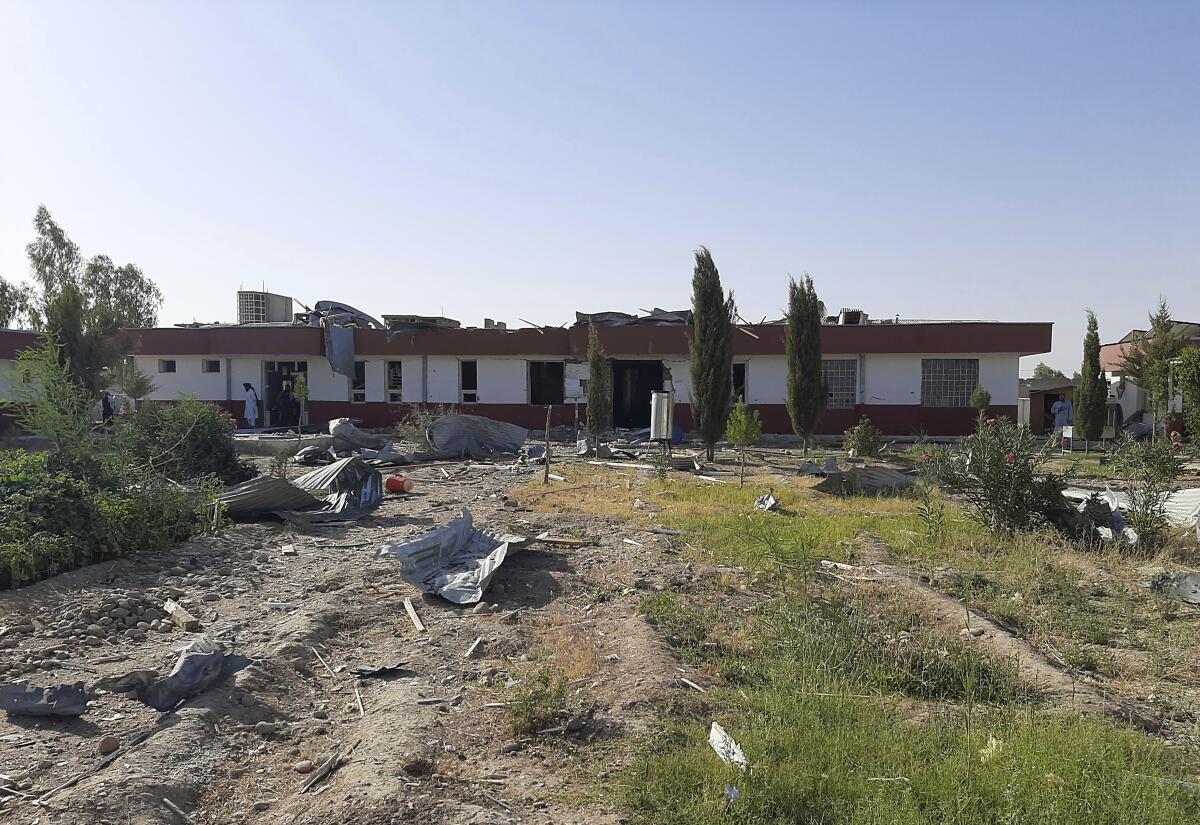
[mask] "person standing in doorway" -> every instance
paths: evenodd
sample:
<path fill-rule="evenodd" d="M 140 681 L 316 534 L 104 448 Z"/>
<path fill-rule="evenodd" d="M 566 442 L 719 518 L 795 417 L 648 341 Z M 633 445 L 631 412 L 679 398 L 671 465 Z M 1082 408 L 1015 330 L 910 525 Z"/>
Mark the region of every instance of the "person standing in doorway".
<path fill-rule="evenodd" d="M 1069 426 L 1073 423 L 1073 406 L 1071 401 L 1067 399 L 1064 394 L 1060 394 L 1057 401 L 1051 407 L 1051 412 L 1055 417 L 1055 421 L 1054 425 L 1056 434 L 1061 435 L 1064 427 Z"/>
<path fill-rule="evenodd" d="M 245 393 L 245 403 L 244 416 L 249 428 L 256 429 L 259 416 L 259 398 L 251 383 L 245 382 L 243 385 Z"/>

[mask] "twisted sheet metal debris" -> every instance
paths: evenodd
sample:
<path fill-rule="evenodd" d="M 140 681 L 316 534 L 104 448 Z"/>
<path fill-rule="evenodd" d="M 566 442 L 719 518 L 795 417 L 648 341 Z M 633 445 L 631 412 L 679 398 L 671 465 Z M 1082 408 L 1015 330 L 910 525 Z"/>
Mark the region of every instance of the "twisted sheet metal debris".
<path fill-rule="evenodd" d="M 459 456 L 467 455 L 476 459 L 487 458 L 499 453 L 519 453 L 530 432 L 519 426 L 478 416 L 462 415 L 449 415 L 437 418 L 428 427 L 427 437 L 433 449 Z"/>
<path fill-rule="evenodd" d="M 196 696 L 250 664 L 251 660 L 242 656 L 227 654 L 222 643 L 198 638 L 184 649 L 171 672 L 163 678 L 156 670 L 133 671 L 123 676 L 100 680 L 94 687 L 108 690 L 115 693 L 132 693 L 143 703 L 161 712 L 169 711 L 183 701 Z"/>
<path fill-rule="evenodd" d="M 217 498 L 217 502 L 231 518 L 249 518 L 274 512 L 282 517 L 295 516 L 301 521 L 323 520 L 334 516 L 353 517 L 377 507 L 382 499 L 382 475 L 357 456 L 351 456 L 312 471 L 292 481 L 272 476 L 262 476 L 226 489 Z"/>
<path fill-rule="evenodd" d="M 354 425 L 349 418 L 338 418 L 330 421 L 328 425 L 329 432 L 339 442 L 346 447 L 353 449 L 383 449 L 388 442 L 386 438 L 363 431 Z"/>
<path fill-rule="evenodd" d="M 523 542 L 523 537 L 492 534 L 475 528 L 470 511 L 463 509 L 460 516 L 445 526 L 404 544 L 383 545 L 375 554 L 375 558 L 394 558 L 400 562 L 401 577 L 426 593 L 435 593 L 456 604 L 471 604 L 479 601 L 495 573 L 505 560 L 511 544 Z"/>
<path fill-rule="evenodd" d="M 1191 604 L 1200 605 L 1200 573 L 1169 572 L 1158 576 L 1150 585 L 1151 589 L 1166 596 Z"/>
<path fill-rule="evenodd" d="M 0 685 L 0 707 L 10 715 L 43 716 L 78 716 L 83 714 L 87 708 L 88 695 L 83 682 L 78 682 L 42 688 L 24 684 L 8 684 Z"/>

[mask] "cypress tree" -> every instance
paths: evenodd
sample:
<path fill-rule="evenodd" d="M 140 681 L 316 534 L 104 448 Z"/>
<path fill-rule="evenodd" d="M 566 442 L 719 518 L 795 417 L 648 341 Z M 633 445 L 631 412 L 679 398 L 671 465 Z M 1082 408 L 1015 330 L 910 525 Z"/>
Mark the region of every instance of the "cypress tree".
<path fill-rule="evenodd" d="M 817 297 L 811 276 L 805 275 L 803 283 L 798 285 L 794 279 L 789 280 L 788 308 L 786 317 L 787 407 L 794 430 L 801 438 L 807 455 L 818 422 L 826 406 L 827 392 L 822 372 L 821 345 L 821 328 L 824 306 Z"/>
<path fill-rule="evenodd" d="M 600 437 L 611 428 L 612 398 L 611 376 L 608 360 L 599 340 L 598 334 L 594 324 L 589 324 L 589 331 L 587 356 L 589 368 L 589 374 L 586 391 L 587 405 L 587 433 L 595 439 L 595 444 L 598 449 Z"/>
<path fill-rule="evenodd" d="M 696 253 L 693 280 L 693 333 L 690 339 L 691 403 L 693 422 L 706 447 L 708 460 L 713 461 L 715 445 L 724 435 L 732 403 L 733 385 L 733 340 L 736 309 L 732 292 L 726 297 L 723 291 L 718 271 L 708 250 L 702 246 Z"/>
<path fill-rule="evenodd" d="M 1081 426 L 1083 436 L 1087 442 L 1099 440 L 1103 432 L 1106 416 L 1106 407 L 1108 392 L 1108 385 L 1100 364 L 1100 341 L 1095 313 L 1090 308 L 1087 312 L 1087 330 L 1084 340 L 1080 384 L 1076 391 L 1077 413 L 1076 417 Z"/>

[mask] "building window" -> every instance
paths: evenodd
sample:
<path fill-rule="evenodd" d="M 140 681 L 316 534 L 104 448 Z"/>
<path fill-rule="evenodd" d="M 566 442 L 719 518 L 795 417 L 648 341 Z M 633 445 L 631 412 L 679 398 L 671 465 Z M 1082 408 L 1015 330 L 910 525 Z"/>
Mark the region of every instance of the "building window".
<path fill-rule="evenodd" d="M 220 373 L 221 369 L 221 364 L 220 360 L 210 359 L 204 359 L 202 362 L 202 373 Z"/>
<path fill-rule="evenodd" d="M 366 403 L 366 361 L 356 361 L 354 365 L 354 374 L 351 383 L 351 388 L 350 399 L 351 403 Z"/>
<path fill-rule="evenodd" d="M 934 407 L 969 407 L 971 394 L 979 384 L 979 359 L 921 359 L 921 402 L 923 406 Z"/>
<path fill-rule="evenodd" d="M 564 404 L 564 362 L 529 361 L 528 365 L 529 377 L 529 400 L 531 404 L 540 405 Z"/>
<path fill-rule="evenodd" d="M 478 403 L 477 361 L 471 360 L 469 361 L 460 361 L 460 379 L 461 403 Z"/>
<path fill-rule="evenodd" d="M 826 408 L 831 409 L 853 408 L 857 402 L 857 359 L 827 359 L 822 361 L 822 378 L 826 388 L 827 395 Z"/>
<path fill-rule="evenodd" d="M 748 399 L 746 398 L 747 386 L 747 363 L 733 363 L 733 395 L 735 400 L 740 399 L 744 402 Z"/>
<path fill-rule="evenodd" d="M 158 373 L 176 373 L 176 361 L 172 359 L 158 359 Z"/>
<path fill-rule="evenodd" d="M 387 391 L 389 403 L 397 404 L 402 402 L 402 388 L 403 384 L 402 365 L 402 361 L 389 361 L 387 364 Z"/>

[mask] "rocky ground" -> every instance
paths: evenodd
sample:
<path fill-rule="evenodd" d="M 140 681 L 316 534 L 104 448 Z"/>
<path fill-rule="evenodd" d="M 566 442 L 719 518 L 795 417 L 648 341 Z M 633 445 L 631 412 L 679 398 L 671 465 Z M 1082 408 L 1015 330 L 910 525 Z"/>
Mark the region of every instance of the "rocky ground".
<path fill-rule="evenodd" d="M 358 525 L 300 532 L 277 523 L 240 524 L 157 555 L 100 564 L 0 596 L 0 678 L 40 686 L 97 680 L 143 669 L 170 670 L 184 645 L 199 637 L 217 641 L 254 662 L 223 683 L 164 715 L 126 696 L 102 692 L 79 719 L 11 716 L 0 721 L 0 768 L 11 790 L 0 795 L 0 820 L 25 823 L 165 823 L 616 822 L 595 786 L 623 764 L 615 736 L 645 729 L 663 703 L 691 690 L 679 679 L 706 680 L 682 667 L 637 610 L 638 589 L 662 587 L 694 572 L 674 556 L 669 535 L 624 532 L 622 518 L 593 515 L 546 515 L 523 510 L 505 493 L 532 473 L 457 463 L 416 468 L 417 493 L 388 499 Z M 423 595 L 400 578 L 394 561 L 372 559 L 376 546 L 413 537 L 448 522 L 467 506 L 484 529 L 533 536 L 545 530 L 595 541 L 579 547 L 536 543 L 508 558 L 487 594 L 488 605 L 469 609 Z M 512 734 L 510 706 L 546 660 L 570 677 L 565 704 L 547 733 Z M 163 614 L 169 598 L 200 620 L 199 631 L 185 632 Z M 402 670 L 383 678 L 357 678 L 351 669 L 397 664 Z M 426 630 L 417 630 L 403 606 L 410 597 Z M 337 768 L 317 779 L 331 760 Z"/>

